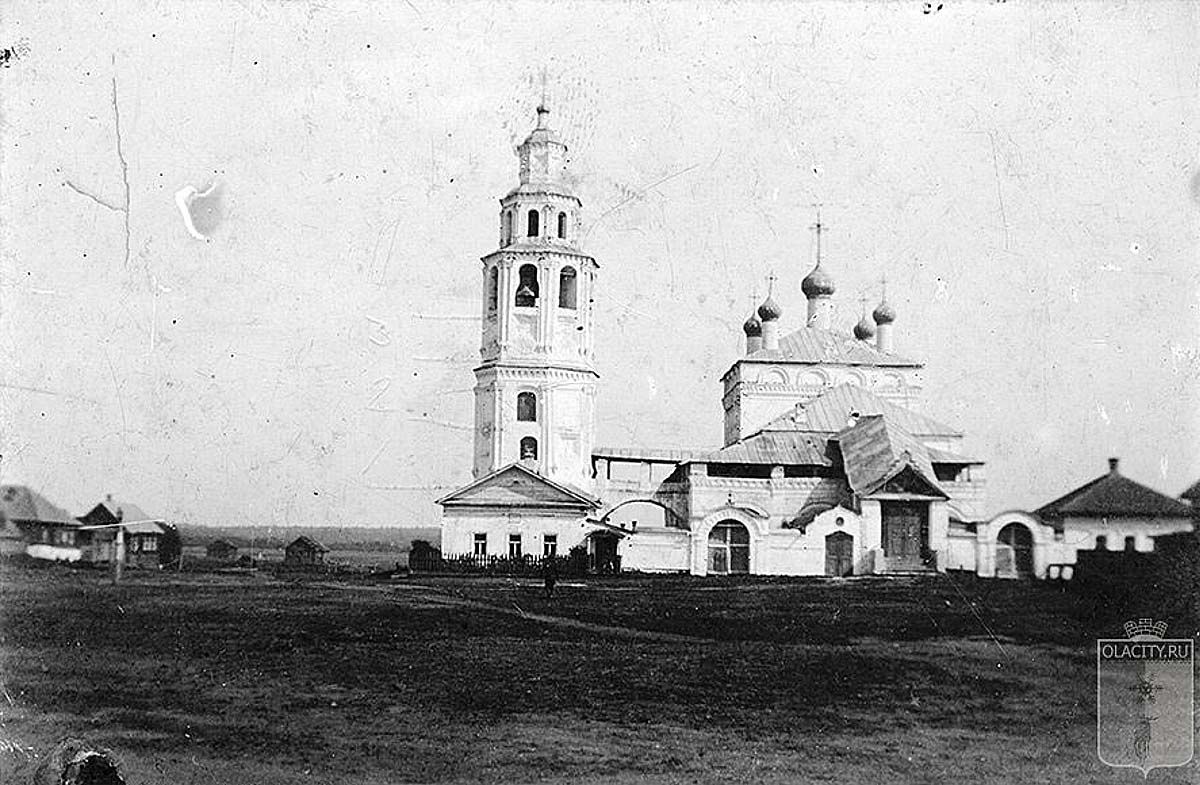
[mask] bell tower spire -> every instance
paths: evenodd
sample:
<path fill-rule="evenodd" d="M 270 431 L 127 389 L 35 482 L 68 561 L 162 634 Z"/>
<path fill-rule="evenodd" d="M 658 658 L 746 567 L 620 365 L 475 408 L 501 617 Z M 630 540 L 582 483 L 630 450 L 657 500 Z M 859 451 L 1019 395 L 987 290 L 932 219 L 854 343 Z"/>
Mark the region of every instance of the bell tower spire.
<path fill-rule="evenodd" d="M 543 99 L 537 108 L 535 127 L 518 147 L 518 185 L 500 201 L 500 248 L 483 258 L 482 364 L 477 368 L 474 476 L 479 477 L 519 460 L 544 475 L 586 488 L 590 483 L 591 452 L 594 442 L 594 401 L 597 375 L 593 366 L 593 293 L 598 264 L 579 250 L 579 217 L 582 205 L 566 181 L 567 147 L 551 127 L 543 89 Z"/>

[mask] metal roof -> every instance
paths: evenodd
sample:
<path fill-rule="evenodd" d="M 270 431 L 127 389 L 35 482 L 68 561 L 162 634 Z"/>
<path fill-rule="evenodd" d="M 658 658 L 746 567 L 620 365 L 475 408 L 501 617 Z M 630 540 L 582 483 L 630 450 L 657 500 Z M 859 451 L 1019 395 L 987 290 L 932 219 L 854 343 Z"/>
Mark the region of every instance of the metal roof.
<path fill-rule="evenodd" d="M 1043 518 L 1062 518 L 1067 516 L 1100 517 L 1188 518 L 1193 515 L 1193 508 L 1182 502 L 1122 476 L 1114 467 L 1110 472 L 1095 479 L 1038 509 L 1035 514 Z"/>
<path fill-rule="evenodd" d="M 688 449 L 643 447 L 598 447 L 593 449 L 592 458 L 638 461 L 651 461 L 667 463 L 681 463 L 696 460 L 700 460 L 711 453 L 712 449 Z"/>
<path fill-rule="evenodd" d="M 771 362 L 778 361 L 818 364 L 833 364 L 884 367 L 922 367 L 921 363 L 895 354 L 881 351 L 872 343 L 854 338 L 851 334 L 813 327 L 804 327 L 780 338 L 778 350 L 761 349 L 747 356 L 742 360 Z"/>
<path fill-rule="evenodd" d="M 906 469 L 912 470 L 935 494 L 948 497 L 938 484 L 926 449 L 916 438 L 882 415 L 869 415 L 859 419 L 857 423 L 838 435 L 846 475 L 851 489 L 861 497 L 877 492 Z"/>
<path fill-rule="evenodd" d="M 843 384 L 832 388 L 818 397 L 797 405 L 765 426 L 762 431 L 790 431 L 803 430 L 826 433 L 836 433 L 845 429 L 855 414 L 859 416 L 883 415 L 891 422 L 914 436 L 962 436 L 960 431 L 923 415 L 890 402 L 857 385 Z"/>
<path fill-rule="evenodd" d="M 966 456 L 950 451 L 928 446 L 926 448 L 932 463 L 981 465 L 985 463 L 984 461 Z"/>
<path fill-rule="evenodd" d="M 777 465 L 809 465 L 832 466 L 834 461 L 828 456 L 828 441 L 820 435 L 801 431 L 761 431 L 696 460 L 709 463 L 764 464 Z"/>

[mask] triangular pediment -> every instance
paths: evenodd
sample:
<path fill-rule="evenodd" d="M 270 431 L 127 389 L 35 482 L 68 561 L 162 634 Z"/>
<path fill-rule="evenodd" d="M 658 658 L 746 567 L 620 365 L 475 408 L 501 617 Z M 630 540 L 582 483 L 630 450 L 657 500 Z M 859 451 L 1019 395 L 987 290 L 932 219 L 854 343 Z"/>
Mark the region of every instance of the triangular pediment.
<path fill-rule="evenodd" d="M 438 500 L 443 507 L 505 507 L 510 508 L 593 509 L 599 507 L 599 501 L 583 491 L 545 477 L 521 464 L 510 464 Z"/>
<path fill-rule="evenodd" d="M 945 493 L 915 470 L 911 466 L 907 466 L 886 482 L 875 493 L 945 497 Z"/>

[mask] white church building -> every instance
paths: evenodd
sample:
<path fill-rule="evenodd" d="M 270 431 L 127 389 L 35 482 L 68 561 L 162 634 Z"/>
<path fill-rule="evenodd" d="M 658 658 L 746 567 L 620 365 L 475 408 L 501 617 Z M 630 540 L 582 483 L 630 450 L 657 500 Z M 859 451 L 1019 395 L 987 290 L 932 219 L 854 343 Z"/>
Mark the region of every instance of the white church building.
<path fill-rule="evenodd" d="M 581 202 L 566 183 L 566 146 L 548 126 L 548 110 L 539 107 L 537 126 L 519 148 L 519 185 L 501 200 L 499 249 L 482 258 L 481 362 L 475 371 L 474 481 L 438 500 L 442 507 L 441 540 L 443 554 L 484 557 L 564 554 L 575 545 L 586 545 L 594 568 L 715 574 L 829 575 L 906 574 L 962 569 L 988 576 L 1059 576 L 1085 542 L 1065 542 L 1062 521 L 1019 511 L 985 521 L 984 462 L 963 451 L 963 433 L 921 411 L 922 363 L 898 355 L 892 346 L 896 311 L 884 299 L 846 335 L 831 325 L 835 282 L 821 262 L 821 225 L 818 217 L 815 267 L 801 283 L 807 312 L 791 329 L 771 293 L 744 324 L 745 349 L 723 375 L 724 447 L 708 450 L 595 447 L 594 284 L 600 267 L 579 248 Z M 1190 522 L 1173 520 L 1157 530 L 1186 530 Z M 1145 537 L 1134 542 L 1144 550 L 1153 544 Z"/>

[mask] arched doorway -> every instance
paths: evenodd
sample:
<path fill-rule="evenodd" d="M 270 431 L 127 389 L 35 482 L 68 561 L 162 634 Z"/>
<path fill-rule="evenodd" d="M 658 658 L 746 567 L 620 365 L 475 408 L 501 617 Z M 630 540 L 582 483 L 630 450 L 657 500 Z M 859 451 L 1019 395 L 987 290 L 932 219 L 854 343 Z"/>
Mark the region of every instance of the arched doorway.
<path fill-rule="evenodd" d="M 841 531 L 835 531 L 826 536 L 825 540 L 826 558 L 826 576 L 843 577 L 853 574 L 853 537 L 848 533 Z"/>
<path fill-rule="evenodd" d="M 1001 577 L 1013 577 L 1024 578 L 1033 576 L 1033 538 L 1031 530 L 1022 524 L 1013 522 L 1003 527 L 998 534 L 996 557 L 996 576 Z"/>
<path fill-rule="evenodd" d="M 714 526 L 708 537 L 708 574 L 745 574 L 750 572 L 750 539 L 748 530 L 743 524 L 735 520 L 723 520 Z"/>

